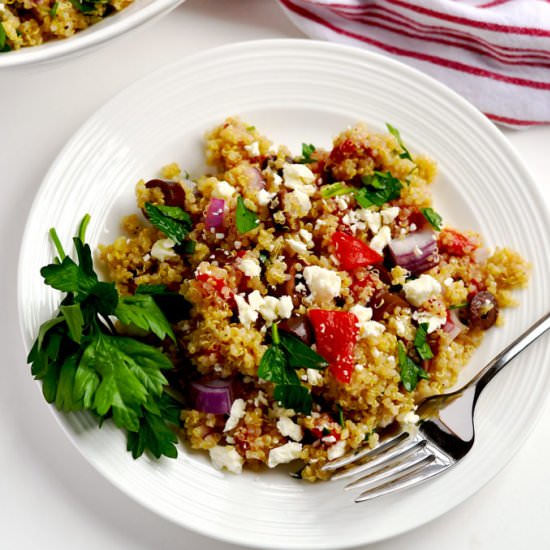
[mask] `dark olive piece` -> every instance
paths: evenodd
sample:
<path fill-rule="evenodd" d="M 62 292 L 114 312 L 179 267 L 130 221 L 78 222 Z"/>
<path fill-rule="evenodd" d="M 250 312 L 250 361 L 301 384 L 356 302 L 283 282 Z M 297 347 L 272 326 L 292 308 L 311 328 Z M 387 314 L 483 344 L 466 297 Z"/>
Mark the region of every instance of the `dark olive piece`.
<path fill-rule="evenodd" d="M 494 295 L 487 291 L 480 291 L 474 295 L 470 302 L 468 309 L 468 317 L 470 325 L 485 330 L 493 326 L 497 319 L 499 310 L 497 301 Z"/>
<path fill-rule="evenodd" d="M 376 322 L 382 320 L 386 313 L 390 316 L 397 307 L 406 308 L 410 307 L 409 303 L 396 293 L 389 292 L 383 289 L 381 289 L 376 291 L 372 297 L 369 305 L 372 307 L 373 313 L 373 318 Z"/>
<path fill-rule="evenodd" d="M 280 330 L 291 333 L 307 345 L 311 345 L 314 341 L 314 337 L 312 328 L 308 318 L 305 314 L 300 316 L 292 317 L 289 319 L 281 321 L 278 326 Z"/>
<path fill-rule="evenodd" d="M 165 205 L 170 206 L 176 206 L 184 208 L 185 204 L 185 193 L 181 185 L 176 182 L 157 179 L 152 179 L 145 183 L 146 188 L 151 188 L 158 187 L 163 192 Z"/>

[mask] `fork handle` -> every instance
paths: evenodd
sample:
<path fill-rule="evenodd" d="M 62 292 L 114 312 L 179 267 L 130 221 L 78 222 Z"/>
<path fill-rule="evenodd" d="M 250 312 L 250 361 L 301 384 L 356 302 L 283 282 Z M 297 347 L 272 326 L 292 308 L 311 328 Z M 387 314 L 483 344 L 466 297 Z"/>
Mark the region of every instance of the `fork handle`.
<path fill-rule="evenodd" d="M 462 389 L 462 391 L 472 386 L 476 386 L 474 401 L 474 405 L 479 395 L 485 387 L 497 373 L 529 345 L 550 329 L 550 311 L 524 332 L 503 350 L 493 359 L 467 384 Z"/>

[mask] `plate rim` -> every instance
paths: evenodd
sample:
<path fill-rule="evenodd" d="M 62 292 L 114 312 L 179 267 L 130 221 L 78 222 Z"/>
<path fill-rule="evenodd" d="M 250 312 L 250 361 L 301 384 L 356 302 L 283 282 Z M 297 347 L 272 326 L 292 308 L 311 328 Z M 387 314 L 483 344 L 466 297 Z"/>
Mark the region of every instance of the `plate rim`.
<path fill-rule="evenodd" d="M 534 198 L 541 199 L 538 205 L 548 221 L 550 210 L 544 200 L 528 168 L 512 145 L 491 121 L 463 97 L 432 77 L 389 57 L 352 46 L 304 38 L 302 39 L 263 39 L 238 42 L 224 45 L 202 51 L 164 65 L 124 87 L 86 119 L 71 136 L 57 155 L 47 171 L 40 185 L 28 214 L 20 247 L 18 266 L 18 283 L 17 298 L 19 325 L 26 351 L 30 346 L 25 336 L 25 330 L 21 313 L 24 300 L 22 295 L 21 274 L 24 258 L 24 246 L 29 240 L 29 222 L 37 209 L 52 174 L 63 159 L 65 154 L 96 119 L 113 104 L 140 86 L 142 82 L 148 81 L 174 68 L 197 62 L 204 58 L 226 55 L 257 47 L 277 48 L 286 47 L 326 48 L 330 50 L 339 50 L 384 64 L 427 85 L 456 104 L 478 123 L 483 125 L 489 135 L 508 156 L 515 166 L 528 179 L 524 183 Z M 226 532 L 219 534 L 184 522 L 176 521 L 171 515 L 148 504 L 145 498 L 140 498 L 134 494 L 96 461 L 85 455 L 63 421 L 63 413 L 58 412 L 53 406 L 47 406 L 77 450 L 92 467 L 119 489 L 127 496 L 158 515 L 177 525 L 221 541 L 250 546 L 254 545 L 252 541 L 246 542 L 238 536 L 230 537 Z M 501 467 L 491 474 L 464 499 L 459 502 L 446 506 L 444 510 L 404 529 L 398 530 L 381 537 L 365 541 L 347 541 L 337 547 L 344 548 L 385 540 L 411 530 L 439 517 L 469 498 L 490 481 L 515 455 L 522 445 L 517 445 L 515 449 L 509 453 Z M 535 420 L 524 433 L 522 441 L 525 441 L 544 411 L 544 402 L 538 408 Z M 262 544 L 262 548 L 311 548 L 305 544 L 291 545 L 278 543 L 271 545 Z M 38 389 L 40 382 L 35 382 Z M 316 545 L 317 549 L 325 546 Z M 331 545 L 325 548 L 335 548 Z"/>

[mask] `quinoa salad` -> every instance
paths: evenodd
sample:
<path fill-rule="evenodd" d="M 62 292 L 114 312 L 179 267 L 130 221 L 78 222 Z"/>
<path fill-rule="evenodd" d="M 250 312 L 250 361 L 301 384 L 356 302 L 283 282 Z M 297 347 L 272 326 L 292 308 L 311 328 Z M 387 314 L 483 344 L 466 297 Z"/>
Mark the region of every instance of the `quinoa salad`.
<path fill-rule="evenodd" d="M 34 378 L 41 380 L 45 399 L 62 411 L 90 411 L 100 426 L 107 418 L 127 433 L 127 448 L 136 459 L 144 453 L 175 458 L 180 439 L 193 451 L 207 453 L 214 467 L 237 474 L 245 468 L 257 470 L 290 463 L 297 476 L 309 481 L 329 478 L 322 465 L 364 445 L 375 447 L 385 432 L 398 425 L 417 423 L 416 405 L 427 396 L 448 390 L 483 339 L 484 332 L 503 323 L 502 309 L 517 304 L 512 292 L 528 284 L 529 265 L 518 253 L 503 247 L 489 250 L 476 233 L 447 225 L 432 203 L 431 186 L 437 174 L 434 160 L 408 150 L 398 130 L 387 123 L 387 132 L 374 132 L 362 122 L 339 133 L 329 151 L 305 142 L 300 154 L 275 144 L 246 122 L 231 117 L 205 135 L 206 174 L 189 174 L 175 163 L 164 166 L 156 178 L 136 183 L 137 209 L 122 220 L 122 236 L 96 250 L 96 274 L 91 247 L 84 242 L 89 216 L 84 216 L 74 240 L 74 259 L 66 253 L 53 227 L 49 232 L 56 252 L 53 263 L 40 269 L 46 285 L 66 293 L 55 317 L 43 323 L 28 358 Z"/>
<path fill-rule="evenodd" d="M 69 37 L 82 30 L 100 21 L 110 14 L 121 10 L 131 4 L 133 0 L 109 0 L 105 1 L 91 0 L 0 0 L 0 52 L 5 52 L 31 46 L 39 45 L 52 40 Z"/>

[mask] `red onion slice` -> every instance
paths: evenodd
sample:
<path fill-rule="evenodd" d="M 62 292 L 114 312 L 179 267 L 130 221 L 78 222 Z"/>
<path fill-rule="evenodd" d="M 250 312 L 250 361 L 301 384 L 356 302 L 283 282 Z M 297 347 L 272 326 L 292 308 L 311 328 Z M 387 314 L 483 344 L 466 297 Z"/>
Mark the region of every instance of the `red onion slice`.
<path fill-rule="evenodd" d="M 195 381 L 191 383 L 195 409 L 203 412 L 217 414 L 229 414 L 231 409 L 232 399 L 232 384 L 231 380 L 225 380 L 219 379 L 214 381 L 202 382 Z"/>
<path fill-rule="evenodd" d="M 218 198 L 211 198 L 206 214 L 205 219 L 206 230 L 210 230 L 212 229 L 217 230 L 223 227 L 224 223 L 225 207 L 225 200 Z"/>
<path fill-rule="evenodd" d="M 448 335 L 452 342 L 461 332 L 467 328 L 460 320 L 458 314 L 455 310 L 447 310 L 447 319 L 443 329 Z"/>
<path fill-rule="evenodd" d="M 439 258 L 436 238 L 433 232 L 428 230 L 412 232 L 402 239 L 394 239 L 390 242 L 389 247 L 393 258 L 396 264 L 406 269 L 415 275 L 417 275 L 433 267 L 439 263 Z"/>
<path fill-rule="evenodd" d="M 252 189 L 258 190 L 258 191 L 265 188 L 266 182 L 262 174 L 258 168 L 252 166 L 244 165 L 243 170 L 248 178 L 248 187 Z"/>

